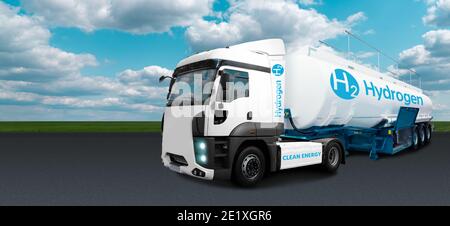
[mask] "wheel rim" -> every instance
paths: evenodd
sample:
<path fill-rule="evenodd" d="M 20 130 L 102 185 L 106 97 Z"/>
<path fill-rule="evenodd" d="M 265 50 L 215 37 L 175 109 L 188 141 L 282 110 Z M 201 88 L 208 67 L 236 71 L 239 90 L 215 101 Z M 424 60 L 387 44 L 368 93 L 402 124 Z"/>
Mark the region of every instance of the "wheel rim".
<path fill-rule="evenodd" d="M 431 129 L 429 126 L 427 129 L 427 140 L 430 140 L 431 136 Z"/>
<path fill-rule="evenodd" d="M 330 150 L 328 157 L 328 162 L 329 160 L 330 165 L 335 166 L 338 162 L 339 151 L 337 147 L 332 147 Z"/>
<path fill-rule="evenodd" d="M 261 163 L 257 155 L 253 154 L 250 154 L 244 158 L 243 163 L 241 168 L 243 175 L 247 178 L 251 180 L 256 178 L 259 174 L 261 169 Z"/>

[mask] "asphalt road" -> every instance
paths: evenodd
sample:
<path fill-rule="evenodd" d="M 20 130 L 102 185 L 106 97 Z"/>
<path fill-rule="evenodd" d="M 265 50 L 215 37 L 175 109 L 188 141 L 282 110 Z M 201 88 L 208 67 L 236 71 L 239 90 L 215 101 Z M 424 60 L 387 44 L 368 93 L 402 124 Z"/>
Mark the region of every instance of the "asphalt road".
<path fill-rule="evenodd" d="M 417 152 L 406 152 L 393 157 L 384 157 L 378 161 L 371 161 L 366 154 L 352 154 L 345 165 L 334 176 L 324 173 L 314 167 L 296 169 L 272 174 L 261 183 L 259 187 L 251 189 L 238 188 L 229 182 L 210 182 L 176 174 L 163 167 L 160 160 L 161 138 L 159 134 L 0 134 L 0 205 L 450 205 L 450 134 L 439 133 L 434 135 L 432 144 Z"/>

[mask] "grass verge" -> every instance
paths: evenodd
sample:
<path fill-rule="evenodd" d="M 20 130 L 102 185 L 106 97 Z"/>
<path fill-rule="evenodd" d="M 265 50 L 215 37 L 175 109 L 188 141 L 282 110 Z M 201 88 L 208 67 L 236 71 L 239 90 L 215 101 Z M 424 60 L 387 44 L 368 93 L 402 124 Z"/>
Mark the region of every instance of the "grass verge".
<path fill-rule="evenodd" d="M 450 132 L 450 122 L 433 122 L 434 127 L 434 131 L 439 132 Z"/>
<path fill-rule="evenodd" d="M 129 133 L 138 132 L 160 132 L 160 122 L 151 122 L 147 121 L 145 122 L 0 122 L 0 132 L 6 133 L 11 132 L 25 133 L 29 132 L 31 133 L 38 132 L 61 133 L 66 132 L 70 133 L 99 132 L 111 133 L 118 132 L 131 132 Z"/>

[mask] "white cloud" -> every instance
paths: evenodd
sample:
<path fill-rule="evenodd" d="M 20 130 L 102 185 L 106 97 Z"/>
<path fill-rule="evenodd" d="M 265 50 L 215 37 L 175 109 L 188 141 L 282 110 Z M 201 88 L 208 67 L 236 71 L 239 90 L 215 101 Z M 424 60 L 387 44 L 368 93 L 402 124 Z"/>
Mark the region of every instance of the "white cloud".
<path fill-rule="evenodd" d="M 63 96 L 89 96 L 105 94 L 114 93 L 121 89 L 121 84 L 114 80 L 106 77 L 100 76 L 77 76 L 73 77 L 70 77 L 62 80 L 58 80 L 50 82 L 44 82 L 21 81 L 9 81 L 6 83 L 9 87 L 22 92 L 30 92 L 42 95 Z"/>
<path fill-rule="evenodd" d="M 363 31 L 363 35 L 372 35 L 376 34 L 376 31 L 374 29 L 370 29 L 368 30 L 364 32 Z"/>
<path fill-rule="evenodd" d="M 162 107 L 150 104 L 138 103 L 127 103 L 124 99 L 116 97 L 109 97 L 98 99 L 84 99 L 72 97 L 60 97 L 46 96 L 41 98 L 40 103 L 46 105 L 56 107 L 62 107 L 68 109 L 90 109 L 99 110 L 122 111 L 126 111 L 135 110 L 143 112 L 149 112 L 162 111 Z"/>
<path fill-rule="evenodd" d="M 6 52 L 26 50 L 38 46 L 46 46 L 51 35 L 49 31 L 46 28 L 42 27 L 38 20 L 30 17 L 17 15 L 19 9 L 10 7 L 2 2 L 0 2 L 0 28 L 2 32 L 0 34 L 0 52 Z"/>
<path fill-rule="evenodd" d="M 377 53 L 376 52 L 372 52 L 368 51 L 369 52 L 359 52 L 355 54 L 357 59 L 365 59 L 373 57 L 377 55 Z"/>
<path fill-rule="evenodd" d="M 423 89 L 439 93 L 445 92 L 450 89 L 450 30 L 446 29 L 438 29 L 427 32 L 422 36 L 424 42 L 409 49 L 405 50 L 399 54 L 400 64 L 400 69 L 411 68 L 419 73 L 420 77 L 414 76 L 416 85 L 421 82 Z M 440 27 L 445 27 L 450 25 L 450 0 L 424 0 L 428 6 L 427 13 L 422 19 L 425 24 Z M 409 77 L 409 71 L 403 70 L 402 77 Z M 437 103 L 442 105 L 444 103 Z"/>
<path fill-rule="evenodd" d="M 97 99 L 93 100 L 76 98 L 72 97 L 61 97 L 45 96 L 44 98 L 43 96 L 41 103 L 48 105 L 63 105 L 67 107 L 82 108 L 90 107 L 92 108 L 105 107 L 121 105 L 124 103 L 120 100 L 121 99 L 108 97 L 109 98 Z"/>
<path fill-rule="evenodd" d="M 298 2 L 302 5 L 308 6 L 315 5 L 319 5 L 323 4 L 322 0 L 299 0 Z"/>
<path fill-rule="evenodd" d="M 105 121 L 143 121 L 159 119 L 161 118 L 160 110 L 146 111 L 133 110 L 133 112 L 117 110 L 117 111 L 109 109 L 105 110 L 99 109 L 94 110 L 81 108 L 73 108 L 69 110 L 65 108 L 49 108 L 48 106 L 40 105 L 0 105 L 0 120 L 5 121 L 23 121 L 27 120 L 36 121 Z"/>
<path fill-rule="evenodd" d="M 289 45 L 298 45 L 311 44 L 321 40 L 335 38 L 356 23 L 366 18 L 362 12 L 352 15 L 345 21 L 340 21 L 328 18 L 324 15 L 319 13 L 313 9 L 306 9 L 300 8 L 297 2 L 288 0 L 262 1 L 252 0 L 246 1 L 232 1 L 230 8 L 225 14 L 223 20 L 215 21 L 211 21 L 199 20 L 187 29 L 186 36 L 192 47 L 195 51 L 227 46 L 241 42 L 266 38 L 282 37 Z"/>
<path fill-rule="evenodd" d="M 427 11 L 427 15 L 423 17 L 423 21 L 424 23 L 429 25 L 444 26 L 450 26 L 450 0 L 427 0 L 428 7 Z"/>
<path fill-rule="evenodd" d="M 159 84 L 159 77 L 164 76 L 171 76 L 173 72 L 168 69 L 153 65 L 144 68 L 140 70 L 134 70 L 128 69 L 118 74 L 118 80 L 120 83 L 122 88 L 118 90 L 118 94 L 122 97 L 127 99 L 131 102 L 138 103 L 145 103 L 151 100 L 158 100 L 162 103 L 166 95 L 168 90 L 167 83 Z M 146 109 L 141 107 L 139 109 Z"/>
<path fill-rule="evenodd" d="M 358 12 L 358 13 L 351 15 L 347 18 L 347 21 L 346 19 L 348 25 L 354 25 L 362 21 L 368 20 L 367 19 L 366 15 L 362 12 Z"/>
<path fill-rule="evenodd" d="M 49 83 L 22 81 L 10 81 L 0 80 L 0 103 L 17 104 L 42 104 L 51 107 L 79 108 L 125 110 L 161 110 L 167 90 L 167 86 L 157 86 L 155 81 L 152 85 L 147 81 L 142 82 L 124 83 L 117 79 L 113 79 L 101 76 L 94 77 L 80 76 L 74 79 L 58 80 Z M 163 71 L 168 69 L 161 68 Z"/>
<path fill-rule="evenodd" d="M 446 57 L 450 56 L 450 30 L 446 30 L 442 29 L 443 30 L 436 30 L 428 32 L 424 35 L 423 36 L 425 43 L 424 43 L 427 49 L 431 51 L 431 54 L 435 57 Z"/>
<path fill-rule="evenodd" d="M 422 37 L 424 40 L 424 44 L 418 45 L 409 49 L 405 50 L 400 53 L 400 61 L 404 67 L 413 67 L 429 65 L 445 65 L 449 63 L 447 59 L 450 59 L 450 30 L 443 29 L 441 30 L 435 30 L 425 33 Z"/>
<path fill-rule="evenodd" d="M 18 14 L 18 9 L 0 2 L 0 41 L 0 79 L 7 80 L 33 80 L 46 81 L 58 78 L 77 74 L 81 68 L 88 66 L 95 66 L 97 63 L 95 57 L 90 54 L 76 54 L 68 52 L 52 47 L 48 44 L 50 37 L 50 31 L 43 26 L 36 18 Z"/>
<path fill-rule="evenodd" d="M 401 64 L 400 66 L 404 68 L 414 67 L 419 65 L 428 64 L 430 60 L 430 52 L 426 49 L 424 45 L 418 45 L 403 51 L 399 54 L 399 56 Z"/>
<path fill-rule="evenodd" d="M 80 0 L 22 0 L 25 13 L 19 12 L 19 9 L 0 1 L 0 69 L 0 110 L 11 112 L 15 109 L 25 118 L 27 111 L 39 113 L 42 118 L 49 119 L 47 114 L 57 114 L 63 117 L 65 109 L 72 115 L 83 115 L 83 118 L 97 118 L 95 112 L 102 112 L 102 119 L 108 118 L 106 111 L 125 118 L 120 112 L 128 112 L 128 118 L 135 114 L 140 117 L 145 113 L 154 114 L 161 111 L 167 91 L 167 87 L 156 83 L 161 75 L 172 75 L 172 70 L 153 65 L 139 70 L 128 69 L 118 73 L 116 77 L 88 76 L 82 74 L 81 69 L 98 64 L 96 57 L 88 53 L 73 53 L 50 46 L 51 33 L 48 26 L 74 27 L 89 31 L 100 29 L 114 29 L 137 34 L 170 31 L 171 27 L 180 26 L 187 27 L 186 37 L 194 50 L 228 45 L 244 41 L 263 38 L 282 37 L 291 45 L 310 44 L 319 40 L 334 38 L 360 21 L 367 19 L 363 13 L 358 13 L 343 21 L 328 18 L 313 9 L 302 9 L 299 5 L 309 6 L 322 3 L 314 0 L 284 0 L 259 2 L 255 0 L 245 1 L 230 1 L 231 8 L 224 13 L 212 12 L 212 0 L 183 0 L 167 1 L 145 0 L 100 0 L 96 1 Z M 216 22 L 207 21 L 202 18 L 207 15 L 220 15 Z"/>
<path fill-rule="evenodd" d="M 412 68 L 418 72 L 421 76 L 423 88 L 429 90 L 450 90 L 450 30 L 434 30 L 426 33 L 422 36 L 424 40 L 424 44 L 418 45 L 404 51 L 399 54 L 400 64 L 400 69 Z"/>
<path fill-rule="evenodd" d="M 36 16 L 32 16 L 19 13 L 19 9 L 0 2 L 0 52 L 0 105 L 17 106 L 45 106 L 51 109 L 83 109 L 115 111 L 129 111 L 131 115 L 137 112 L 159 112 L 164 99 L 167 88 L 157 84 L 157 78 L 161 75 L 166 75 L 172 72 L 162 67 L 150 66 L 138 71 L 127 70 L 112 78 L 101 76 L 85 76 L 80 71 L 85 67 L 98 65 L 95 55 L 87 54 L 76 54 L 53 47 L 49 44 L 51 33 Z M 63 5 L 62 1 L 56 1 Z"/>
<path fill-rule="evenodd" d="M 438 91 L 426 91 L 426 93 L 433 101 L 433 108 L 434 114 L 433 112 L 434 119 L 438 121 L 443 120 L 441 121 L 449 120 L 450 116 L 450 101 L 449 103 L 450 97 L 450 90 L 440 90 Z"/>
<path fill-rule="evenodd" d="M 33 90 L 28 90 L 22 91 L 16 87 L 18 84 L 11 84 L 12 82 L 8 84 L 0 83 L 0 105 L 42 105 L 51 108 L 80 109 L 102 110 L 125 111 L 134 111 L 134 110 L 150 112 L 161 111 L 162 107 L 155 100 L 163 101 L 164 93 L 168 91 L 166 87 L 157 87 L 143 86 L 133 87 L 123 86 L 118 82 L 113 86 L 117 86 L 108 92 L 100 93 L 103 95 L 87 96 L 80 95 L 68 96 L 50 95 L 45 93 L 33 92 Z M 31 89 L 41 89 L 40 84 L 32 84 Z M 132 95 L 127 95 L 124 93 L 131 89 L 137 91 Z M 76 86 L 75 89 L 83 89 L 83 86 Z M 141 101 L 134 101 L 138 96 Z M 49 87 L 54 89 L 54 86 Z"/>
<path fill-rule="evenodd" d="M 450 108 L 445 104 L 433 104 L 433 110 L 440 111 L 446 110 L 450 110 Z"/>
<path fill-rule="evenodd" d="M 16 92 L 8 90 L 2 89 L 2 90 L 0 93 L 0 103 L 8 102 L 11 103 L 15 104 L 18 102 L 23 104 L 24 103 L 34 103 L 38 100 L 39 96 L 35 94 L 31 93 L 21 92 Z"/>
<path fill-rule="evenodd" d="M 157 66 L 149 66 L 137 71 L 129 69 L 124 71 L 120 73 L 118 77 L 121 82 L 127 84 L 147 84 L 145 85 L 155 84 L 161 76 L 171 76 L 173 73 L 173 71 Z"/>
<path fill-rule="evenodd" d="M 170 1 L 148 0 L 66 0 L 62 1 L 58 0 L 21 0 L 26 11 L 35 15 L 48 24 L 53 26 L 76 27 L 87 31 L 91 31 L 99 29 L 115 29 L 138 34 L 143 34 L 153 32 L 165 32 L 169 31 L 171 27 L 180 26 L 188 26 L 194 21 L 202 18 L 211 12 L 212 1 L 208 0 L 176 0 Z"/>

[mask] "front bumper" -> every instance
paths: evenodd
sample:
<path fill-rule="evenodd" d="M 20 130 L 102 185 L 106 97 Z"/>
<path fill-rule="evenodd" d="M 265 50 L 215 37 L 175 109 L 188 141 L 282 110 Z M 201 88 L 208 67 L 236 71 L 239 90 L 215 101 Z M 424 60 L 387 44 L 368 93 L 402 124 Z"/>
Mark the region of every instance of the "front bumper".
<path fill-rule="evenodd" d="M 205 168 L 194 162 L 192 158 L 188 158 L 190 159 L 190 161 L 184 156 L 174 154 L 167 152 L 162 157 L 163 162 L 164 166 L 175 172 L 183 174 L 202 179 L 207 180 L 213 180 L 214 178 L 214 170 Z M 184 163 L 181 159 L 182 157 L 185 161 Z"/>
<path fill-rule="evenodd" d="M 230 152 L 230 138 L 204 137 L 194 137 L 192 144 L 187 147 L 183 147 L 167 149 L 163 148 L 163 153 L 162 158 L 164 166 L 176 172 L 207 180 L 220 179 L 226 180 L 231 178 L 231 157 L 234 156 L 232 151 Z M 199 142 L 206 144 L 207 153 L 206 161 L 201 164 L 197 164 L 200 162 L 198 152 L 196 153 L 195 149 Z"/>

